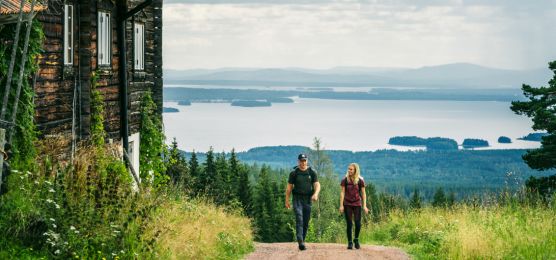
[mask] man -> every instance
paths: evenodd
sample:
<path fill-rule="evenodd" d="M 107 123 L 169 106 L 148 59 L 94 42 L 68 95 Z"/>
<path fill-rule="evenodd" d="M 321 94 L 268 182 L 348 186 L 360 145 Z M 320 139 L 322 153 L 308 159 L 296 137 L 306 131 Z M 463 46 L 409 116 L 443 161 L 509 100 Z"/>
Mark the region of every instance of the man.
<path fill-rule="evenodd" d="M 309 225 L 311 210 L 311 205 L 312 201 L 317 201 L 320 190 L 320 184 L 318 181 L 317 173 L 308 166 L 308 158 L 306 154 L 299 154 L 298 159 L 298 166 L 290 173 L 286 190 L 285 203 L 285 208 L 290 209 L 290 195 L 293 190 L 293 203 L 296 220 L 296 237 L 298 244 L 299 250 L 305 250 L 306 248 L 304 243 Z"/>

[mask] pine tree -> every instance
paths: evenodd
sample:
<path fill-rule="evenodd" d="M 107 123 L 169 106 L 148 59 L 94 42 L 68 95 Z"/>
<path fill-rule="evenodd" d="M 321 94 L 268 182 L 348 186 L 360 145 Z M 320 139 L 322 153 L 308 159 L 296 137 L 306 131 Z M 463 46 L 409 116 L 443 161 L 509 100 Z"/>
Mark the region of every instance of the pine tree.
<path fill-rule="evenodd" d="M 439 187 L 436 191 L 434 195 L 432 205 L 435 207 L 442 207 L 446 206 L 446 197 L 442 187 Z"/>
<path fill-rule="evenodd" d="M 511 110 L 520 115 L 526 115 L 532 119 L 533 123 L 532 129 L 537 130 L 545 130 L 548 134 L 542 137 L 541 148 L 528 150 L 523 157 L 524 161 L 533 169 L 540 170 L 547 170 L 556 168 L 556 72 L 556 61 L 549 62 L 549 69 L 553 71 L 554 75 L 552 79 L 548 82 L 548 87 L 535 88 L 525 84 L 522 87 L 523 92 L 528 101 L 514 101 L 511 106 Z M 551 176 L 547 176 L 538 178 L 530 177 L 525 186 L 532 192 L 539 192 L 545 198 L 550 197 L 556 188 L 556 173 Z"/>

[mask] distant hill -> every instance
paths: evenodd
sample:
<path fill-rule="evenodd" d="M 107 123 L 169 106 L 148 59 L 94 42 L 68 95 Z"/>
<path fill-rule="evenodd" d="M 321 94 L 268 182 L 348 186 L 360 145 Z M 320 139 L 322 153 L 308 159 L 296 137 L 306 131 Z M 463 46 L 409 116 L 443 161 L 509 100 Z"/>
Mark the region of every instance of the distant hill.
<path fill-rule="evenodd" d="M 296 68 L 227 68 L 217 69 L 175 70 L 164 70 L 165 84 L 229 85 L 256 86 L 296 86 L 375 87 L 401 87 L 446 88 L 520 88 L 523 83 L 536 86 L 546 84 L 552 73 L 547 69 L 525 70 L 509 70 L 492 68 L 466 63 L 456 63 L 436 66 L 429 66 L 415 69 L 401 68 L 376 68 L 354 67 L 339 67 L 323 70 Z"/>

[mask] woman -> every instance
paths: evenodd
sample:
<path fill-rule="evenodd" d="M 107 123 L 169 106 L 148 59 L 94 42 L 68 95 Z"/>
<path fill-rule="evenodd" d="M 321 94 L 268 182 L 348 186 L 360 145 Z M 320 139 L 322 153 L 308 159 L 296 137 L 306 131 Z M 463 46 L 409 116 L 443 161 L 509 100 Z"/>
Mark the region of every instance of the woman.
<path fill-rule="evenodd" d="M 341 182 L 340 207 L 340 213 L 344 213 L 346 219 L 347 227 L 348 249 L 353 249 L 354 243 L 356 249 L 360 249 L 359 238 L 361 227 L 361 210 L 363 209 L 365 213 L 368 213 L 368 209 L 366 206 L 366 197 L 364 180 L 360 176 L 360 169 L 358 163 L 351 163 L 348 168 L 345 179 L 344 177 Z M 355 221 L 355 237 L 352 241 L 352 231 L 353 221 Z"/>

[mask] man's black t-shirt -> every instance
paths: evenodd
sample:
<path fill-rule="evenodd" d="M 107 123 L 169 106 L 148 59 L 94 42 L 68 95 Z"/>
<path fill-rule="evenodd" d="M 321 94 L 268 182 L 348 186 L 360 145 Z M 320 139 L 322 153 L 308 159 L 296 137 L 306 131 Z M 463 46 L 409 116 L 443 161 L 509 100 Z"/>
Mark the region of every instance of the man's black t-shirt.
<path fill-rule="evenodd" d="M 314 170 L 309 167 L 307 170 L 303 171 L 296 167 L 289 175 L 288 183 L 294 184 L 293 193 L 299 195 L 313 195 L 313 183 L 318 182 L 317 174 Z"/>

